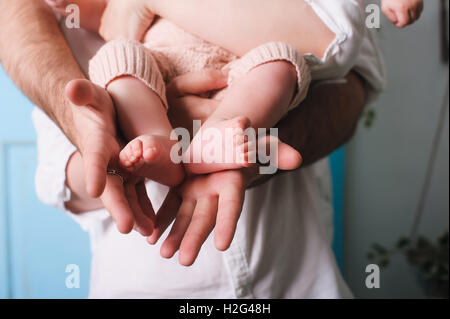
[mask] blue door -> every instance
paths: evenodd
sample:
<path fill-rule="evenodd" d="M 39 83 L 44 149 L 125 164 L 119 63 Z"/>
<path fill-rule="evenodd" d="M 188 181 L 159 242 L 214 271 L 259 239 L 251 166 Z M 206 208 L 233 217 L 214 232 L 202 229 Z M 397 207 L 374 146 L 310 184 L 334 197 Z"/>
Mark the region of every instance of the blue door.
<path fill-rule="evenodd" d="M 69 217 L 62 212 L 45 206 L 39 202 L 35 194 L 34 183 L 34 175 L 37 163 L 35 135 L 31 120 L 32 103 L 26 99 L 14 85 L 0 66 L 0 298 L 82 298 L 87 297 L 90 267 L 90 252 L 88 235 Z M 80 271 L 80 288 L 67 288 L 66 277 L 76 274 L 71 270 L 66 274 L 66 267 L 73 264 L 78 266 Z"/>

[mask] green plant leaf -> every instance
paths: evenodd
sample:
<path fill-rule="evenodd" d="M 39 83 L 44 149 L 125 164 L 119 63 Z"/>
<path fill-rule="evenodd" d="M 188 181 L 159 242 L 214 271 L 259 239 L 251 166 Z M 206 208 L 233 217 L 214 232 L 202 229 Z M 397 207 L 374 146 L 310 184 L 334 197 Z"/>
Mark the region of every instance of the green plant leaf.
<path fill-rule="evenodd" d="M 385 268 L 389 266 L 390 262 L 389 259 L 385 258 L 385 259 L 380 260 L 379 265 L 381 268 Z"/>
<path fill-rule="evenodd" d="M 376 118 L 376 112 L 372 109 L 367 109 L 364 114 L 363 116 L 364 120 L 364 125 L 367 129 L 368 128 L 372 127 L 374 122 Z"/>
<path fill-rule="evenodd" d="M 449 233 L 447 230 L 445 233 L 438 238 L 438 242 L 440 246 L 444 246 L 448 247 L 449 245 Z"/>
<path fill-rule="evenodd" d="M 378 254 L 383 255 L 381 256 L 387 255 L 388 251 L 385 247 L 381 246 L 380 244 L 374 243 L 372 246 L 372 247 Z"/>
<path fill-rule="evenodd" d="M 422 236 L 420 236 L 417 240 L 417 248 L 419 249 L 423 249 L 427 248 L 431 246 L 431 244 L 428 239 Z"/>
<path fill-rule="evenodd" d="M 404 249 L 410 245 L 410 239 L 405 237 L 403 237 L 399 239 L 396 246 L 399 249 Z"/>

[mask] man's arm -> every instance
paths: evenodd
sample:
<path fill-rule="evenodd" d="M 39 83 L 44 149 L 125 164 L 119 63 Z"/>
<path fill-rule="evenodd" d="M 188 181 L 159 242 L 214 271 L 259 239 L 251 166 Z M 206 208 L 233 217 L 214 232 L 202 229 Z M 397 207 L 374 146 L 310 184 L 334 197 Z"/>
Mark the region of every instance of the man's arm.
<path fill-rule="evenodd" d="M 155 231 L 148 239 L 148 243 L 155 244 L 175 218 L 175 223 L 161 249 L 161 255 L 169 259 L 179 249 L 179 259 L 181 264 L 190 265 L 194 262 L 203 243 L 215 227 L 215 233 L 214 238 L 216 247 L 221 250 L 227 249 L 231 243 L 241 210 L 247 188 L 263 183 L 275 175 L 259 175 L 259 167 L 251 167 L 246 169 L 225 171 L 206 175 L 191 176 L 181 187 L 182 204 L 178 201 L 176 191 L 171 191 L 161 207 L 157 215 Z M 334 83 L 323 84 L 312 88 L 307 99 L 296 109 L 291 112 L 279 125 L 279 133 L 283 141 L 293 146 L 303 154 L 305 164 L 309 164 L 329 154 L 342 145 L 352 136 L 366 101 L 363 82 L 358 75 L 352 73 L 347 76 L 347 82 L 342 84 Z M 172 87 L 176 87 L 178 93 L 188 93 L 186 87 L 198 92 L 198 88 L 191 88 L 188 79 L 184 76 L 172 83 Z M 201 101 L 197 99 L 176 104 L 179 108 L 191 110 Z M 200 112 L 203 121 L 208 116 L 205 112 Z M 179 114 L 187 114 L 182 110 Z M 185 220 L 191 221 L 186 224 Z"/>
<path fill-rule="evenodd" d="M 354 134 L 360 117 L 366 103 L 366 94 L 364 86 L 364 81 L 356 72 L 352 72 L 347 75 L 345 83 L 328 83 L 312 87 L 307 97 L 300 106 L 290 112 L 277 126 L 279 130 L 279 136 L 282 141 L 292 146 L 299 151 L 303 159 L 303 163 L 300 169 L 315 162 L 320 159 L 326 157 L 349 141 Z M 250 168 L 243 171 L 251 187 L 256 186 L 269 180 L 274 175 L 259 175 L 259 168 Z"/>
<path fill-rule="evenodd" d="M 8 74 L 25 95 L 41 108 L 61 129 L 71 141 L 82 153 L 86 168 L 88 193 L 94 197 L 100 196 L 104 189 L 106 181 L 106 168 L 113 154 L 105 146 L 114 144 L 115 136 L 114 119 L 111 111 L 112 103 L 109 112 L 102 109 L 106 105 L 96 105 L 98 109 L 78 107 L 68 101 L 65 94 L 66 85 L 72 80 L 85 78 L 60 30 L 58 23 L 52 12 L 43 1 L 15 0 L 17 1 L 0 0 L 0 61 Z"/>
<path fill-rule="evenodd" d="M 41 107 L 79 149 L 86 178 L 87 195 L 94 197 L 101 197 L 103 203 L 116 222 L 120 231 L 125 233 L 130 232 L 135 224 L 139 224 L 141 231 L 148 233 L 150 225 L 141 218 L 135 221 L 143 212 L 152 210 L 148 202 L 138 201 L 137 193 L 146 193 L 142 183 L 129 181 L 125 186 L 117 176 L 107 175 L 107 167 L 115 168 L 115 161 L 118 157 L 119 147 L 116 136 L 114 108 L 111 99 L 103 89 L 98 92 L 105 92 L 104 97 L 87 90 L 81 90 L 81 94 L 72 97 L 74 103 L 69 102 L 65 93 L 71 91 L 67 84 L 73 80 L 83 79 L 84 75 L 77 64 L 52 12 L 41 0 L 0 0 L 0 60 L 9 75 L 22 91 L 26 95 L 37 105 Z"/>
<path fill-rule="evenodd" d="M 8 74 L 25 95 L 29 97 L 36 105 L 40 106 L 51 119 L 56 122 L 74 144 L 79 146 L 77 135 L 74 131 L 72 110 L 69 103 L 64 94 L 65 85 L 71 80 L 84 77 L 67 44 L 61 32 L 56 19 L 51 10 L 41 1 L 17 0 L 13 1 L 5 0 L 0 0 L 0 61 Z"/>
<path fill-rule="evenodd" d="M 279 135 L 282 140 L 295 148 L 302 154 L 303 160 L 303 166 L 311 164 L 320 159 L 329 155 L 335 150 L 345 144 L 354 134 L 357 124 L 366 102 L 364 83 L 362 78 L 352 71 L 346 78 L 346 83 L 332 83 L 320 85 L 312 88 L 306 99 L 301 105 L 286 116 L 279 124 Z"/>
<path fill-rule="evenodd" d="M 346 76 L 345 80 L 337 82 L 329 82 L 311 87 L 306 98 L 301 105 L 290 112 L 277 126 L 279 130 L 279 136 L 282 141 L 294 147 L 303 155 L 303 166 L 311 164 L 328 155 L 348 141 L 354 134 L 358 121 L 366 103 L 366 94 L 363 80 L 356 72 L 352 71 Z M 218 105 L 216 101 L 191 96 L 210 89 L 218 79 L 222 80 L 220 71 L 209 70 L 202 73 L 189 74 L 175 78 L 168 86 L 168 97 L 174 106 L 169 113 L 171 122 L 182 127 L 191 128 L 193 118 L 205 122 Z"/>

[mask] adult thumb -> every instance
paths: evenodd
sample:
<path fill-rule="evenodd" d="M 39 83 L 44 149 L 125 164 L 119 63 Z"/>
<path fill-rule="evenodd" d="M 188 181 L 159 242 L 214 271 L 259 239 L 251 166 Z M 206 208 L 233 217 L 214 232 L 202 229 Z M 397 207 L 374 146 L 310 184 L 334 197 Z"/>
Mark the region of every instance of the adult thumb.
<path fill-rule="evenodd" d="M 215 90 L 221 89 L 227 86 L 228 82 L 228 72 L 220 70 L 214 69 L 207 69 L 200 71 L 186 74 L 176 77 L 171 81 L 167 87 L 168 95 L 174 96 L 195 95 L 199 95 Z"/>

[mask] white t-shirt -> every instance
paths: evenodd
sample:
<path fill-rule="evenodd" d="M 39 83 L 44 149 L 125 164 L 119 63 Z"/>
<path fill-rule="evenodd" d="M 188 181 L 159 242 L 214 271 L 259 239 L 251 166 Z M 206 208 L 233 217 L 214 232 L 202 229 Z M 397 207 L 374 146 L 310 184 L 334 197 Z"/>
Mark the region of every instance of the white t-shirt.
<path fill-rule="evenodd" d="M 179 266 L 176 254 L 171 260 L 163 259 L 159 254 L 161 239 L 157 245 L 151 246 L 136 232 L 126 235 L 119 234 L 108 213 L 104 209 L 75 216 L 71 215 L 90 233 L 92 252 L 92 264 L 90 290 L 90 297 L 99 298 L 348 298 L 352 296 L 337 267 L 330 245 L 332 230 L 332 211 L 329 163 L 327 158 L 301 170 L 276 176 L 265 184 L 247 191 L 244 206 L 231 247 L 225 252 L 216 251 L 211 235 L 206 241 L 194 265 L 190 267 Z M 36 108 L 33 113 L 33 119 L 38 133 L 39 165 L 36 177 L 37 194 L 43 202 L 65 209 L 63 203 L 70 198 L 70 192 L 65 186 L 65 169 L 68 159 L 75 149 L 57 127 L 43 112 Z M 364 31 L 361 53 L 356 58 L 355 69 L 366 79 L 371 92 L 378 92 L 383 86 L 384 78 L 382 64 L 376 47 L 369 33 Z M 67 32 L 67 37 L 81 66 L 86 69 L 87 61 L 102 43 L 93 35 L 81 30 Z M 148 193 L 155 209 L 159 208 L 167 192 L 167 188 L 153 182 L 147 182 Z M 325 7 L 323 0 L 310 1 L 316 3 L 315 10 Z M 316 11 L 319 15 L 330 14 L 325 11 Z M 334 16 L 334 21 L 340 20 Z"/>

